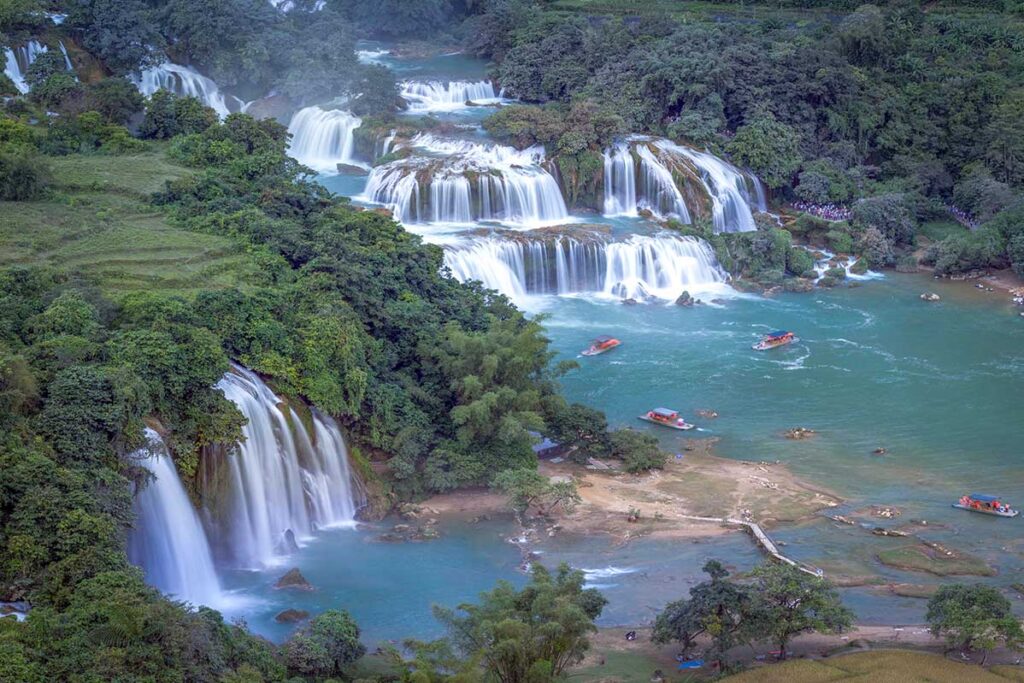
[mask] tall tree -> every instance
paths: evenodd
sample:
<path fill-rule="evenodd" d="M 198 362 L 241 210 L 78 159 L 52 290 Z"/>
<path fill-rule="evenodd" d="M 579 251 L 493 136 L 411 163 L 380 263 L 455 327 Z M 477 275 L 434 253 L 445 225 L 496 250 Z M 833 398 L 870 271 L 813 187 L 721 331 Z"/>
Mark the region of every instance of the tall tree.
<path fill-rule="evenodd" d="M 1012 614 L 1011 602 L 996 589 L 978 584 L 974 585 L 952 584 L 942 586 L 929 601 L 926 616 L 932 634 L 937 637 L 945 637 L 949 647 L 983 651 L 983 665 L 990 651 L 1000 643 L 1017 650 L 1024 641 L 1024 632 L 1019 619 Z"/>
<path fill-rule="evenodd" d="M 752 573 L 754 580 L 752 589 L 757 599 L 753 614 L 748 622 L 750 639 L 769 638 L 780 648 L 780 658 L 786 658 L 786 648 L 793 637 L 805 632 L 839 633 L 849 628 L 853 622 L 853 613 L 843 605 L 838 594 L 832 585 L 823 578 L 812 576 L 789 564 L 769 563 L 757 567 Z"/>

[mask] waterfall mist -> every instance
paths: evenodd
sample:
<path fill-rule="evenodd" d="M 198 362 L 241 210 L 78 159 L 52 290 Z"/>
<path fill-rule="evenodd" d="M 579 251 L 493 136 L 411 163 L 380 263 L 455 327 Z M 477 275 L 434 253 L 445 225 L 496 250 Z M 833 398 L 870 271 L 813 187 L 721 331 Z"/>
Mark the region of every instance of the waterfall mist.
<path fill-rule="evenodd" d="M 414 112 L 451 111 L 465 107 L 468 102 L 478 105 L 488 105 L 500 103 L 502 99 L 500 93 L 496 93 L 492 83 L 488 81 L 471 82 L 467 81 L 431 81 L 427 82 L 407 81 L 402 84 L 400 96 L 409 103 L 409 110 Z"/>

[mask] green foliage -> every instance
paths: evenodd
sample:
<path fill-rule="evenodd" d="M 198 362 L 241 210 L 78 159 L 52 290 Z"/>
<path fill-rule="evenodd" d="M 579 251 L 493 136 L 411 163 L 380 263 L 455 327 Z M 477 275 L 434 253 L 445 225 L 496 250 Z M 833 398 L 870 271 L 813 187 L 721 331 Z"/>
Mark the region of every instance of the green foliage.
<path fill-rule="evenodd" d="M 739 128 L 727 148 L 739 165 L 750 168 L 771 188 L 779 188 L 790 184 L 793 175 L 800 165 L 802 158 L 799 152 L 799 139 L 796 130 L 784 123 L 777 121 L 772 114 L 767 113 Z"/>
<path fill-rule="evenodd" d="M 191 97 L 179 97 L 167 91 L 161 90 L 152 95 L 146 105 L 145 117 L 140 128 L 141 135 L 147 138 L 166 139 L 181 135 L 203 132 L 217 121 L 217 115 L 213 110 L 203 105 L 198 99 Z"/>
<path fill-rule="evenodd" d="M 717 560 L 709 560 L 702 569 L 711 579 L 693 586 L 688 597 L 668 603 L 656 617 L 651 639 L 658 643 L 679 642 L 684 653 L 696 646 L 697 638 L 707 635 L 711 640 L 704 656 L 713 656 L 720 662 L 728 650 L 737 645 L 746 642 L 751 621 L 757 613 L 757 597 L 749 586 L 730 581 L 728 573 Z"/>
<path fill-rule="evenodd" d="M 945 638 L 950 648 L 984 651 L 985 657 L 1001 643 L 1012 649 L 1018 649 L 1024 641 L 1024 630 L 1019 619 L 1013 615 L 1010 601 L 995 588 L 982 585 L 947 584 L 942 586 L 929 601 L 926 619 L 933 636 Z"/>
<path fill-rule="evenodd" d="M 853 613 L 843 605 L 836 590 L 825 579 L 811 576 L 791 565 L 782 563 L 768 563 L 755 568 L 752 573 L 754 581 L 752 589 L 757 598 L 756 614 L 752 617 L 750 626 L 753 637 L 766 637 L 776 644 L 785 658 L 785 650 L 791 638 L 803 632 L 812 631 L 827 633 L 841 633 L 852 625 Z"/>
<path fill-rule="evenodd" d="M 565 512 L 572 512 L 581 499 L 573 482 L 559 481 L 552 482 L 545 476 L 530 468 L 510 469 L 498 473 L 491 481 L 491 486 L 508 496 L 509 506 L 519 515 L 525 514 L 532 508 L 536 507 L 538 514 L 548 516 L 560 505 Z"/>
<path fill-rule="evenodd" d="M 71 107 L 73 101 L 81 97 L 83 89 L 80 83 L 69 73 L 61 71 L 50 75 L 33 86 L 30 95 L 32 101 L 49 110 L 59 110 Z"/>
<path fill-rule="evenodd" d="M 320 677 L 341 676 L 346 667 L 365 654 L 366 649 L 359 641 L 360 631 L 355 622 L 347 612 L 342 610 L 330 610 L 318 615 L 289 638 L 283 647 L 284 655 L 289 670 L 300 675 Z"/>
<path fill-rule="evenodd" d="M 80 32 L 82 47 L 99 58 L 116 75 L 125 75 L 156 60 L 153 48 L 160 49 L 164 43 L 159 35 L 153 9 L 141 0 L 82 0 L 68 5 L 67 27 Z"/>
<path fill-rule="evenodd" d="M 52 48 L 41 54 L 37 55 L 36 59 L 27 68 L 25 74 L 25 81 L 33 88 L 42 84 L 52 76 L 59 74 L 64 74 L 66 70 L 66 65 L 63 54 L 58 50 Z"/>
<path fill-rule="evenodd" d="M 334 0 L 333 5 L 351 21 L 356 24 L 361 32 L 370 32 L 375 35 L 390 37 L 421 36 L 431 34 L 441 28 L 453 15 L 452 0 L 380 0 L 370 3 L 354 0 Z"/>
<path fill-rule="evenodd" d="M 0 145 L 0 201 L 25 201 L 39 198 L 44 194 L 51 179 L 50 166 L 33 151 L 24 146 Z"/>
<path fill-rule="evenodd" d="M 105 78 L 86 87 L 87 109 L 101 114 L 106 120 L 116 124 L 125 124 L 136 113 L 143 109 L 145 99 L 131 82 L 124 78 Z"/>
<path fill-rule="evenodd" d="M 610 454 L 612 444 L 607 429 L 607 420 L 603 413 L 584 405 L 576 403 L 568 406 L 561 402 L 545 415 L 547 434 L 565 450 L 568 457 L 578 464 L 585 464 L 592 457 L 600 458 Z"/>
<path fill-rule="evenodd" d="M 449 632 L 444 640 L 429 644 L 412 643 L 418 656 L 414 664 L 416 671 L 434 679 L 445 667 L 459 661 L 452 654 L 460 658 L 467 673 L 478 663 L 488 675 L 509 683 L 549 680 L 561 677 L 568 668 L 580 662 L 590 647 L 588 635 L 597 631 L 594 623 L 607 601 L 596 589 L 583 589 L 584 575 L 564 564 L 553 574 L 538 563 L 533 567 L 530 583 L 519 592 L 506 582 L 500 582 L 494 590 L 481 595 L 479 604 L 462 604 L 455 610 L 435 606 L 434 615 Z"/>
<path fill-rule="evenodd" d="M 796 276 L 805 276 L 809 273 L 813 272 L 814 266 L 814 262 L 810 253 L 804 249 L 793 247 L 787 252 L 786 263 L 786 268 L 789 273 Z"/>
<path fill-rule="evenodd" d="M 857 231 L 865 231 L 871 228 L 878 230 L 881 235 L 893 245 L 904 245 L 912 243 L 916 232 L 916 222 L 908 207 L 906 197 L 898 194 L 886 194 L 863 199 L 855 203 L 852 210 L 852 226 Z"/>
<path fill-rule="evenodd" d="M 664 466 L 667 456 L 659 447 L 657 439 L 645 433 L 633 429 L 626 428 L 613 431 L 610 435 L 611 447 L 611 455 L 622 460 L 625 468 L 628 472 L 636 473 L 653 469 L 659 469 Z"/>

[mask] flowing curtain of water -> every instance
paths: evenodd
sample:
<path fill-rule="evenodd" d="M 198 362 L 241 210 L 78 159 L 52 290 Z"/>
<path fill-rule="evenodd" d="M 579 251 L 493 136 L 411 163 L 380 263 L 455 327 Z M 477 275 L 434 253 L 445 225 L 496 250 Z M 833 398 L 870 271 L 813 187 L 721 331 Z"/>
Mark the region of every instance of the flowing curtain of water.
<path fill-rule="evenodd" d="M 336 172 L 338 164 L 363 165 L 354 159 L 354 132 L 361 124 L 361 119 L 344 110 L 326 110 L 314 106 L 305 108 L 295 113 L 289 125 L 289 132 L 292 137 L 289 147 L 289 154 L 301 163 L 317 171 L 327 173 Z"/>
<path fill-rule="evenodd" d="M 274 563 L 276 557 L 289 552 L 289 530 L 296 540 L 310 537 L 317 528 L 353 524 L 355 513 L 363 497 L 349 470 L 347 451 L 335 420 L 316 412 L 312 414 L 312 435 L 296 413 L 269 389 L 255 373 L 237 366 L 216 385 L 236 405 L 248 420 L 243 429 L 244 440 L 227 460 L 230 504 L 225 538 L 229 555 L 242 566 L 265 566 Z"/>
<path fill-rule="evenodd" d="M 604 216 L 637 216 L 636 180 L 635 163 L 628 143 L 620 143 L 606 150 L 603 155 L 604 163 Z"/>
<path fill-rule="evenodd" d="M 402 84 L 401 97 L 407 101 L 411 111 L 443 111 L 461 108 L 468 102 L 476 104 L 490 104 L 500 101 L 500 97 L 495 91 L 492 83 L 488 81 L 450 81 L 446 82 L 436 81 L 421 82 L 417 81 L 408 81 Z"/>
<path fill-rule="evenodd" d="M 222 601 L 222 594 L 205 531 L 181 483 L 174 465 L 158 433 L 146 429 L 147 446 L 129 456 L 132 461 L 149 471 L 153 478 L 135 496 L 136 527 L 129 536 L 128 551 L 130 560 L 143 569 L 147 582 L 170 596 L 199 605 L 216 606 Z"/>
<path fill-rule="evenodd" d="M 459 281 L 475 280 L 518 301 L 529 295 L 544 294 L 591 294 L 622 298 L 674 300 L 685 289 L 701 290 L 727 281 L 727 276 L 718 263 L 710 246 L 702 239 L 666 234 L 651 236 L 632 235 L 622 243 L 559 237 L 551 241 L 525 241 L 490 237 L 478 238 L 447 248 L 444 262 Z"/>
<path fill-rule="evenodd" d="M 30 87 L 25 78 L 25 74 L 29 66 L 42 54 L 48 51 L 47 47 L 38 41 L 30 40 L 23 45 L 15 48 L 4 48 L 5 63 L 4 74 L 12 81 L 19 92 L 24 94 L 29 92 Z M 68 70 L 73 70 L 62 43 L 59 45 L 64 54 Z"/>
<path fill-rule="evenodd" d="M 422 154 L 376 166 L 371 172 L 362 199 L 389 207 L 400 222 L 408 224 L 425 222 L 462 225 L 480 221 L 494 221 L 521 227 L 536 227 L 568 222 L 569 214 L 558 183 L 543 167 L 544 153 L 541 147 L 518 150 L 508 146 L 482 144 L 461 140 L 445 140 L 422 134 L 407 144 Z M 421 185 L 428 207 L 421 206 Z"/>
<path fill-rule="evenodd" d="M 216 112 L 221 119 L 226 118 L 231 113 L 228 97 L 222 92 L 214 81 L 188 66 L 167 62 L 144 70 L 133 79 L 142 95 L 149 96 L 162 89 L 181 96 L 195 97 Z M 236 111 L 241 110 L 245 104 L 233 96 L 230 100 Z"/>
<path fill-rule="evenodd" d="M 636 146 L 637 153 L 640 158 L 640 179 L 638 204 L 660 218 L 674 218 L 684 223 L 691 223 L 691 217 L 682 194 L 677 186 L 672 173 L 658 156 L 654 154 L 645 142 Z"/>
<path fill-rule="evenodd" d="M 752 202 L 756 202 L 756 208 L 761 211 L 766 210 L 764 195 L 756 178 L 751 179 L 739 169 L 716 156 L 706 152 L 699 152 L 661 139 L 654 144 L 665 154 L 688 160 L 698 171 L 705 190 L 712 202 L 713 225 L 716 232 L 742 232 L 756 230 L 751 207 Z M 748 179 L 754 183 L 756 191 L 752 198 L 748 185 Z"/>

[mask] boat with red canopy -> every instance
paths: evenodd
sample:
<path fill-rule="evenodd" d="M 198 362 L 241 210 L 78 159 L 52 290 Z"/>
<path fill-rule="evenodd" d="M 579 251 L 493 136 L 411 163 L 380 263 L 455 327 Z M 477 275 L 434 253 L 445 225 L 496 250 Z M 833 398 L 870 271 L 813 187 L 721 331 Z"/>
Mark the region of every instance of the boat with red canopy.
<path fill-rule="evenodd" d="M 621 345 L 621 341 L 611 336 L 602 335 L 594 339 L 589 348 L 581 352 L 581 355 L 588 356 L 598 355 Z"/>
<path fill-rule="evenodd" d="M 753 349 L 761 351 L 770 349 L 789 344 L 800 340 L 795 336 L 793 332 L 784 330 L 776 330 L 763 336 L 761 340 L 752 346 Z"/>
<path fill-rule="evenodd" d="M 1019 515 L 1019 510 L 1014 509 L 1008 504 L 1002 502 L 999 496 L 995 496 L 986 494 L 972 493 L 961 497 L 958 502 L 953 504 L 953 507 L 986 514 L 1002 517 L 1015 517 Z"/>
<path fill-rule="evenodd" d="M 684 431 L 694 429 L 695 425 L 688 423 L 678 415 L 678 411 L 665 408 L 656 408 L 637 418 L 662 426 Z"/>

